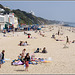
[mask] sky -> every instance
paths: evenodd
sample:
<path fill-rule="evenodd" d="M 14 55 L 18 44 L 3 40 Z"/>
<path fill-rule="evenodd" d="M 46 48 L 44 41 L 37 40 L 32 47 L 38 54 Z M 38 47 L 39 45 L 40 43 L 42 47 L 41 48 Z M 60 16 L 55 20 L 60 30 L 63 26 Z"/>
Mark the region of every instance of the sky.
<path fill-rule="evenodd" d="M 11 8 L 9 9 L 18 9 L 28 12 L 30 12 L 31 9 L 35 14 L 35 16 L 44 18 L 50 20 L 64 21 L 67 22 L 75 22 L 75 1 L 0 1 L 0 4 L 4 5 L 2 6 L 7 6 Z"/>

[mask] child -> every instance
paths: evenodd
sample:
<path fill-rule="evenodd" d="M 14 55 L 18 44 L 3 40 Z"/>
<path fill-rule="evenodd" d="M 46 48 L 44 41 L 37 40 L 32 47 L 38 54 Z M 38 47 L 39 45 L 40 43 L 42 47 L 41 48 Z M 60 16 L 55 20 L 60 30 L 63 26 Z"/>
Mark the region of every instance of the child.
<path fill-rule="evenodd" d="M 28 71 L 29 64 L 29 60 L 28 62 L 26 58 L 25 60 L 25 64 L 26 66 L 25 71 Z"/>

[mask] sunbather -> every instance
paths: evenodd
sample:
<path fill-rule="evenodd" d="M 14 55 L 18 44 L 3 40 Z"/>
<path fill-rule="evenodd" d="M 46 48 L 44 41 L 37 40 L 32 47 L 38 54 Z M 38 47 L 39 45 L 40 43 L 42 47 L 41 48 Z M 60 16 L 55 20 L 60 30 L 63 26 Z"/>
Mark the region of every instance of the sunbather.
<path fill-rule="evenodd" d="M 42 53 L 47 53 L 45 46 L 42 51 Z"/>

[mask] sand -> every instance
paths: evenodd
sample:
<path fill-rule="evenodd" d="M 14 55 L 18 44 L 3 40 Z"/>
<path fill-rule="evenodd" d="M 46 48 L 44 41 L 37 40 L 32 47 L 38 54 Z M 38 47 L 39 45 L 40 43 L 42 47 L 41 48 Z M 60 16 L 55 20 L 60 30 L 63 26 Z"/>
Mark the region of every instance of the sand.
<path fill-rule="evenodd" d="M 26 34 L 25 36 L 23 32 L 16 32 L 15 31 L 14 36 L 13 38 L 13 33 L 11 32 L 12 33 L 7 33 L 6 36 L 8 37 L 3 37 L 2 35 L 4 34 L 0 33 L 0 53 L 4 48 L 5 52 L 5 58 L 9 59 L 11 60 L 6 60 L 4 64 L 2 66 L 0 70 L 0 74 L 71 74 L 75 73 L 75 43 L 73 43 L 67 44 L 68 48 L 63 48 L 65 43 L 66 43 L 66 36 L 69 36 L 69 40 L 72 41 L 75 39 L 75 33 L 71 31 L 66 30 L 71 28 L 69 27 L 62 27 L 63 28 L 61 33 L 65 33 L 62 35 L 56 35 L 56 38 L 64 40 L 65 41 L 55 41 L 55 40 L 51 38 L 51 36 L 54 32 L 54 34 L 58 32 L 58 28 L 59 28 L 62 26 L 57 26 L 55 25 L 53 29 L 54 29 L 53 31 L 52 28 L 50 29 L 52 30 L 51 32 L 49 28 L 52 26 L 50 26 L 46 25 L 46 28 L 42 28 L 43 32 L 44 31 L 46 32 L 42 34 L 45 34 L 46 37 L 42 37 L 39 33 L 40 32 L 35 33 L 34 31 L 27 31 L 29 34 L 30 32 L 32 37 L 36 37 L 38 39 L 28 39 Z M 24 48 L 26 49 L 26 53 L 30 53 L 30 55 L 33 54 L 36 49 L 39 48 L 43 49 L 43 47 L 46 47 L 46 49 L 48 53 L 45 54 L 41 53 L 37 53 L 36 52 L 35 57 L 40 58 L 38 57 L 45 58 L 51 57 L 52 58 L 52 62 L 48 63 L 43 63 L 35 65 L 30 64 L 29 66 L 29 70 L 27 73 L 24 69 L 24 66 L 22 65 L 16 66 L 12 66 L 11 64 L 12 60 L 17 59 L 17 56 L 21 53 Z M 23 41 L 27 41 L 29 45 L 27 46 L 18 46 L 18 45 L 21 40 Z"/>

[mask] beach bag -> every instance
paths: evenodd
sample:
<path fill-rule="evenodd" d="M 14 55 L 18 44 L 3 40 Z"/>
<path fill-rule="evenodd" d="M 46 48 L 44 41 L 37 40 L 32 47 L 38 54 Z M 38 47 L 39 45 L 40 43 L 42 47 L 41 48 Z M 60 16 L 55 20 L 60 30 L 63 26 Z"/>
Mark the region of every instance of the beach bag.
<path fill-rule="evenodd" d="M 24 63 L 24 70 L 26 66 Z"/>

